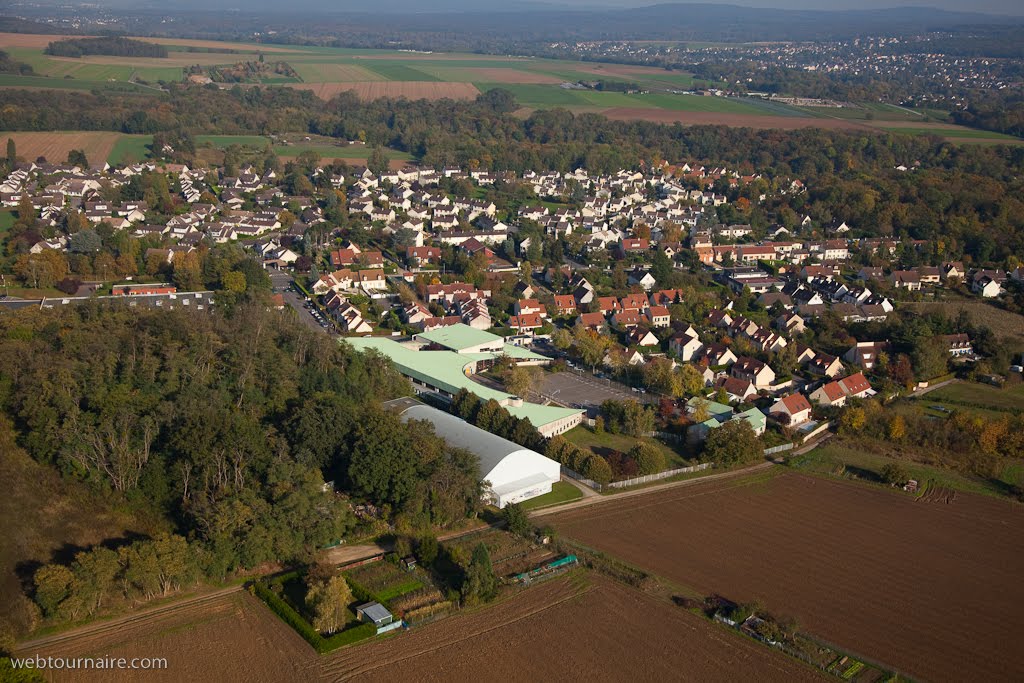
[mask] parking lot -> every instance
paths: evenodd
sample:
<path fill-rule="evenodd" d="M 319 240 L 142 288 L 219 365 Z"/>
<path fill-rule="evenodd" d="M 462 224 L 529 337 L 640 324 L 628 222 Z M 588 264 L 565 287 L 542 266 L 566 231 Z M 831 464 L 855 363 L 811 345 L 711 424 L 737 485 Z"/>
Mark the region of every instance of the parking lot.
<path fill-rule="evenodd" d="M 302 294 L 298 292 L 292 283 L 292 278 L 286 273 L 278 271 L 270 271 L 273 292 L 282 294 L 285 303 L 296 311 L 300 322 L 312 328 L 321 330 L 331 334 L 336 334 L 336 327 L 328 320 L 324 316 L 312 302 L 307 302 Z"/>
<path fill-rule="evenodd" d="M 595 409 L 606 400 L 624 400 L 631 399 L 649 403 L 655 400 L 651 395 L 638 393 L 628 386 L 610 379 L 599 377 L 579 368 L 571 368 L 567 371 L 556 373 L 546 373 L 542 375 L 543 380 L 536 391 L 543 397 L 571 407 Z"/>

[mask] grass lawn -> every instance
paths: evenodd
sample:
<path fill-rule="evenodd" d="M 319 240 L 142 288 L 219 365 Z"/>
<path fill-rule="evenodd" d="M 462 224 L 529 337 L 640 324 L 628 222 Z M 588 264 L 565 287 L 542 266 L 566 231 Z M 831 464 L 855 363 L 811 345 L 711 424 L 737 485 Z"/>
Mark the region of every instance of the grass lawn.
<path fill-rule="evenodd" d="M 795 470 L 816 475 L 847 479 L 854 479 L 881 484 L 878 474 L 886 464 L 896 462 L 903 466 L 911 476 L 923 485 L 927 483 L 961 491 L 999 497 L 1003 497 L 1009 485 L 1024 485 L 1024 459 L 1008 463 L 999 479 L 993 480 L 904 459 L 896 459 L 862 450 L 851 445 L 834 441 L 792 460 L 788 465 Z"/>
<path fill-rule="evenodd" d="M 0 74 L 0 87 L 84 90 L 90 90 L 98 88 L 102 89 L 114 85 L 106 81 L 93 81 L 76 79 L 54 78 L 38 76 L 21 76 L 9 74 Z M 126 83 L 117 83 L 118 88 L 137 90 L 138 86 Z"/>
<path fill-rule="evenodd" d="M 676 111 L 710 112 L 758 115 L 779 115 L 777 111 L 733 98 L 700 96 L 694 95 L 651 94 L 629 96 L 634 103 L 630 106 L 640 107 L 644 106 Z"/>
<path fill-rule="evenodd" d="M 366 59 L 366 63 L 360 65 L 372 72 L 380 75 L 383 80 L 392 81 L 440 81 L 440 79 L 426 72 L 399 62 L 395 62 L 379 60 L 370 61 Z"/>
<path fill-rule="evenodd" d="M 584 494 L 575 486 L 567 482 L 561 481 L 553 483 L 551 492 L 528 500 L 519 505 L 525 510 L 530 510 L 559 504 L 579 499 Z"/>
<path fill-rule="evenodd" d="M 1014 386 L 1001 389 L 993 386 L 977 383 L 955 383 L 936 390 L 924 396 L 921 400 L 926 402 L 933 399 L 940 401 L 947 400 L 951 402 L 960 401 L 980 404 L 987 407 L 991 411 L 1017 411 L 1024 410 L 1024 384 L 1018 384 Z"/>
<path fill-rule="evenodd" d="M 149 158 L 152 144 L 152 135 L 124 135 L 114 145 L 108 157 L 107 162 L 112 165 L 123 165 L 142 161 Z"/>
<path fill-rule="evenodd" d="M 13 225 L 16 219 L 15 210 L 2 210 L 0 213 L 0 236 L 7 232 Z"/>
<path fill-rule="evenodd" d="M 654 438 L 625 436 L 620 434 L 613 434 L 606 432 L 598 434 L 586 427 L 579 426 L 562 435 L 569 441 L 584 449 L 589 449 L 597 455 L 606 455 L 613 450 L 623 452 L 627 452 L 639 442 L 648 443 L 663 452 L 668 469 L 686 466 L 690 464 L 683 455 L 664 443 Z"/>

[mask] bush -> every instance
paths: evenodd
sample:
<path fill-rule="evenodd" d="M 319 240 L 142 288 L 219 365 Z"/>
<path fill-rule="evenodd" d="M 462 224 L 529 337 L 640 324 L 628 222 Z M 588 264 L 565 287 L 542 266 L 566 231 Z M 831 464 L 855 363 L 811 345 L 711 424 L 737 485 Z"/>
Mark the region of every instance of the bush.
<path fill-rule="evenodd" d="M 635 445 L 629 452 L 629 456 L 633 459 L 636 464 L 639 475 L 646 475 L 658 473 L 666 469 L 666 459 L 664 453 L 659 449 L 650 444 L 641 442 Z"/>
<path fill-rule="evenodd" d="M 376 626 L 372 624 L 364 624 L 339 632 L 326 639 L 291 606 L 271 590 L 270 586 L 261 580 L 250 585 L 250 590 L 258 597 L 279 617 L 309 643 L 318 653 L 323 654 L 339 648 L 371 637 L 376 635 Z M 295 577 L 296 573 L 275 578 L 274 585 Z M 353 586 L 353 595 L 359 598 Z"/>
<path fill-rule="evenodd" d="M 519 504 L 510 504 L 503 509 L 502 514 L 508 531 L 521 537 L 528 538 L 533 535 L 534 529 L 527 514 Z"/>
<path fill-rule="evenodd" d="M 900 485 L 905 484 L 910 478 L 910 474 L 900 463 L 889 463 L 882 467 L 879 473 L 880 478 L 886 483 Z"/>

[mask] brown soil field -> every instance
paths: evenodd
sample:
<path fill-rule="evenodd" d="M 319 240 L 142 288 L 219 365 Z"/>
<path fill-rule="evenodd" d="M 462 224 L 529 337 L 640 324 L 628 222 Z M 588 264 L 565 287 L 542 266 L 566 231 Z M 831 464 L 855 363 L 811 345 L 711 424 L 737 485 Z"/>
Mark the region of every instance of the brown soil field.
<path fill-rule="evenodd" d="M 44 48 L 51 42 L 73 38 L 81 38 L 89 36 L 52 35 L 46 34 L 0 33 L 0 49 L 5 48 Z"/>
<path fill-rule="evenodd" d="M 355 91 L 360 98 L 370 100 L 387 97 L 394 98 L 404 97 L 412 100 L 419 99 L 437 100 L 445 98 L 458 99 L 472 99 L 480 94 L 476 87 L 470 83 L 399 81 L 377 82 L 310 83 L 292 85 L 292 87 L 312 90 L 319 98 L 328 99 L 348 90 Z"/>
<path fill-rule="evenodd" d="M 321 671 L 325 680 L 495 681 L 526 680 L 723 680 L 796 681 L 822 680 L 815 671 L 768 648 L 718 627 L 695 615 L 592 574 L 588 586 L 576 587 L 577 579 L 558 579 L 529 589 L 496 606 L 455 617 L 325 657 Z"/>
<path fill-rule="evenodd" d="M 259 683 L 308 680 L 319 662 L 312 648 L 258 600 L 244 591 L 235 591 L 209 600 L 170 608 L 127 623 L 112 622 L 85 633 L 36 649 L 18 649 L 18 656 L 37 655 L 59 657 L 162 657 L 167 659 L 167 670 L 75 671 L 51 672 L 48 680 L 73 682 L 164 681 L 251 681 Z"/>
<path fill-rule="evenodd" d="M 1024 645 L 1024 635 L 1015 627 L 1013 606 L 1024 604 L 1024 506 L 963 493 L 950 502 L 923 502 L 882 488 L 785 473 L 774 476 L 710 483 L 640 499 L 632 498 L 550 517 L 559 532 L 704 594 L 717 593 L 739 602 L 758 600 L 775 614 L 794 616 L 804 631 L 916 677 L 932 681 L 975 680 L 1022 680 L 1024 661 L 1018 655 Z"/>
<path fill-rule="evenodd" d="M 789 130 L 810 127 L 830 129 L 873 130 L 872 128 L 850 120 L 805 117 L 793 117 L 712 112 L 671 111 L 661 109 L 616 107 L 607 109 L 603 113 L 607 118 L 617 120 L 641 120 L 662 123 L 672 123 L 677 122 L 688 125 L 720 125 L 766 129 L 780 129 Z"/>
<path fill-rule="evenodd" d="M 531 72 L 517 69 L 499 68 L 485 68 L 479 67 L 461 69 L 466 75 L 467 80 L 476 82 L 522 84 L 557 84 L 562 83 L 564 79 L 546 74 Z"/>
<path fill-rule="evenodd" d="M 68 152 L 73 149 L 82 149 L 90 163 L 102 165 L 107 159 L 115 143 L 123 136 L 119 133 L 107 132 L 0 132 L 0 140 L 14 139 L 18 156 L 33 161 L 41 155 L 51 162 L 66 162 Z"/>

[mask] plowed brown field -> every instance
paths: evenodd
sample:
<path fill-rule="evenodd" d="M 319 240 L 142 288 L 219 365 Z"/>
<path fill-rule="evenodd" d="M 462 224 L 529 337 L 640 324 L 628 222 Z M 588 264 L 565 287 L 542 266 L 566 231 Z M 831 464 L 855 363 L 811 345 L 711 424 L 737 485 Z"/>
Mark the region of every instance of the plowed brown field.
<path fill-rule="evenodd" d="M 803 630 L 916 677 L 932 680 L 1024 680 L 1024 635 L 1016 625 L 1015 607 L 1024 603 L 1024 506 L 962 493 L 950 502 L 919 502 L 907 495 L 859 485 L 788 473 L 773 477 L 712 483 L 551 516 L 559 532 L 705 594 L 717 593 L 738 601 L 758 600 L 777 613 L 796 617 Z"/>
<path fill-rule="evenodd" d="M 485 681 L 630 680 L 636 681 L 677 680 L 707 681 L 712 680 L 802 681 L 821 680 L 815 671 L 772 650 L 716 626 L 695 615 L 593 575 L 589 587 L 574 589 L 572 580 L 562 579 L 531 588 L 499 605 L 403 633 L 392 640 L 378 641 L 326 657 L 322 671 L 326 680 Z"/>
<path fill-rule="evenodd" d="M 798 117 L 710 112 L 676 111 L 648 108 L 615 107 L 604 110 L 603 115 L 610 119 L 621 120 L 641 120 L 662 123 L 672 123 L 676 122 L 689 125 L 722 125 L 734 127 L 742 127 L 789 130 L 810 127 L 833 129 L 866 130 L 877 130 L 851 120 L 808 117 Z"/>
<path fill-rule="evenodd" d="M 128 623 L 97 624 L 93 629 L 46 646 L 19 649 L 18 655 L 137 657 L 167 657 L 168 670 L 136 672 L 64 671 L 48 677 L 56 681 L 240 681 L 263 683 L 355 680 L 468 681 L 559 680 L 660 680 L 793 682 L 823 680 L 816 670 L 674 606 L 592 574 L 551 580 L 486 607 L 320 657 L 288 627 L 259 602 L 241 590 L 208 601 L 164 610 Z"/>
<path fill-rule="evenodd" d="M 0 142 L 5 144 L 7 139 L 11 138 L 15 141 L 17 154 L 27 160 L 33 161 L 41 155 L 51 162 L 58 163 L 66 161 L 68 152 L 73 149 L 82 149 L 91 164 L 101 166 L 107 159 L 115 143 L 123 136 L 119 133 L 105 132 L 0 132 Z"/>
<path fill-rule="evenodd" d="M 236 591 L 205 601 L 192 603 L 179 608 L 173 606 L 129 623 L 98 624 L 91 630 L 44 647 L 18 650 L 18 656 L 39 655 L 57 657 L 162 657 L 167 659 L 167 669 L 139 671 L 123 670 L 50 672 L 49 680 L 100 683 L 127 681 L 243 681 L 261 683 L 310 680 L 319 661 L 312 648 L 255 598 L 243 591 Z"/>
<path fill-rule="evenodd" d="M 472 99 L 481 93 L 472 83 L 417 81 L 378 81 L 374 82 L 304 83 L 291 86 L 298 88 L 311 90 L 321 99 L 329 99 L 342 92 L 350 90 L 355 92 L 361 99 L 370 100 L 387 97 L 392 98 L 404 97 L 411 100 L 421 99 L 436 100 L 447 98 L 454 99 Z"/>

